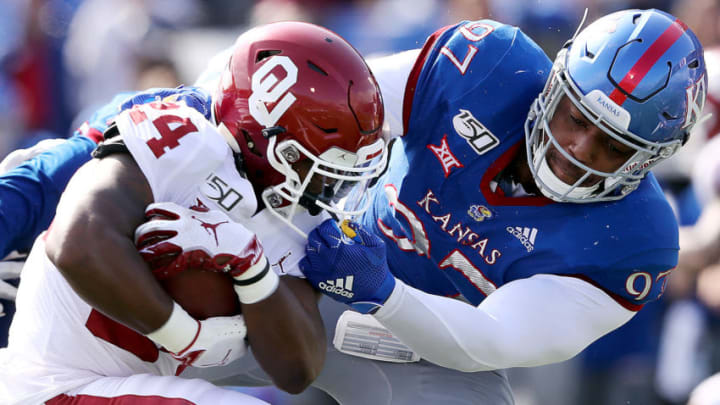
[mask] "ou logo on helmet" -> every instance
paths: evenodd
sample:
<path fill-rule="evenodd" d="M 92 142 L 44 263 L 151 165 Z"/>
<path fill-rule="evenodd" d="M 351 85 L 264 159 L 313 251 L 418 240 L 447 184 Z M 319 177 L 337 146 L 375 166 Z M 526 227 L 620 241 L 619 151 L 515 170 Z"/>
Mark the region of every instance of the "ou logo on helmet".
<path fill-rule="evenodd" d="M 291 59 L 286 56 L 273 56 L 256 71 L 252 76 L 251 87 L 252 93 L 248 100 L 250 114 L 256 121 L 265 127 L 270 127 L 274 126 L 280 118 L 290 107 L 296 99 L 294 95 L 288 91 L 297 81 L 298 69 Z M 270 72 L 277 66 L 282 67 L 286 73 L 285 77 L 280 80 L 275 74 Z M 269 111 L 266 103 L 275 103 L 274 108 Z"/>

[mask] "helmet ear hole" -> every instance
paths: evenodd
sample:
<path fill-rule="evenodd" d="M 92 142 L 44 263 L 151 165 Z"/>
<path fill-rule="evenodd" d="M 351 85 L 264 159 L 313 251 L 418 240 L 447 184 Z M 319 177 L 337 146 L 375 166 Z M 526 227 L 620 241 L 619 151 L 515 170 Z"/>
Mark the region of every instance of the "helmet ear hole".
<path fill-rule="evenodd" d="M 591 52 L 588 48 L 588 46 L 586 43 L 585 48 L 585 55 L 591 60 L 595 58 L 595 53 Z"/>
<path fill-rule="evenodd" d="M 280 153 L 287 162 L 291 164 L 296 162 L 300 160 L 301 156 L 299 150 L 293 146 L 288 146 L 279 151 L 281 152 Z"/>
<path fill-rule="evenodd" d="M 328 73 L 321 68 L 317 65 L 311 61 L 307 61 L 308 66 L 313 70 L 325 76 L 328 76 Z"/>
<path fill-rule="evenodd" d="M 280 50 L 262 50 L 264 51 L 260 51 L 257 53 L 255 63 L 257 63 L 265 59 L 278 54 L 282 53 L 282 51 Z"/>

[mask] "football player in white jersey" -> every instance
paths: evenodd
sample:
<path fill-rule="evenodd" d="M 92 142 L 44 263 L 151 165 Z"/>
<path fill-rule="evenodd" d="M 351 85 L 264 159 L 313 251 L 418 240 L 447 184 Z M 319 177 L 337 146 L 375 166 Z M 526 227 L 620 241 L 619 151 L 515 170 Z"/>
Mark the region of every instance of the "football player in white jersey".
<path fill-rule="evenodd" d="M 276 273 L 295 273 L 304 248 L 306 232 L 331 215 L 344 216 L 361 211 L 347 194 L 381 172 L 385 164 L 385 143 L 380 135 L 383 119 L 383 105 L 377 84 L 361 56 L 339 36 L 319 27 L 301 23 L 281 23 L 255 28 L 240 36 L 217 92 L 211 122 L 203 114 L 181 102 L 162 100 L 129 109 L 119 114 L 92 160 L 83 166 L 70 181 L 50 229 L 37 240 L 24 269 L 8 348 L 0 351 L 0 397 L 4 403 L 84 404 L 107 401 L 118 403 L 261 403 L 257 399 L 201 381 L 177 377 L 189 366 L 206 367 L 226 364 L 244 355 L 246 339 L 256 359 L 278 387 L 290 392 L 300 392 L 311 383 L 323 365 L 326 343 L 314 292 L 305 280 Z M 231 275 L 243 314 L 195 320 L 156 281 L 188 266 Z M 175 233 L 155 233 L 156 225 L 175 222 L 180 226 Z M 146 218 L 161 218 L 137 229 Z M 174 261 L 160 260 L 168 252 Z M 237 136 L 248 149 L 240 150 Z"/>

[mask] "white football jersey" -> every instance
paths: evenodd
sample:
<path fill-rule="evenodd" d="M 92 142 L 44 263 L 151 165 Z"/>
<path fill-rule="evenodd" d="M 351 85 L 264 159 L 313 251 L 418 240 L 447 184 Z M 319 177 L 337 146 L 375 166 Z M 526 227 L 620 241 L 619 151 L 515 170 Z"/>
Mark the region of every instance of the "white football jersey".
<path fill-rule="evenodd" d="M 17 298 L 17 311 L 11 327 L 9 348 L 0 350 L 0 397 L 3 403 L 39 403 L 86 384 L 102 376 L 126 376 L 142 373 L 161 375 L 175 375 L 179 363 L 147 338 L 95 311 L 76 294 L 45 254 L 44 234 L 36 242 L 25 266 Z M 155 202 L 174 202 L 187 207 L 198 205 L 221 210 L 256 233 L 274 270 L 278 273 L 299 275 L 298 262 L 304 255 L 305 239 L 264 209 L 256 215 L 257 201 L 250 183 L 238 173 L 231 150 L 222 136 L 200 113 L 182 104 L 156 103 L 138 106 L 119 115 L 116 121 L 124 142 L 150 184 Z M 294 223 L 307 232 L 320 223 L 326 216 L 311 217 L 305 210 Z M 199 223 L 198 232 L 204 231 Z"/>

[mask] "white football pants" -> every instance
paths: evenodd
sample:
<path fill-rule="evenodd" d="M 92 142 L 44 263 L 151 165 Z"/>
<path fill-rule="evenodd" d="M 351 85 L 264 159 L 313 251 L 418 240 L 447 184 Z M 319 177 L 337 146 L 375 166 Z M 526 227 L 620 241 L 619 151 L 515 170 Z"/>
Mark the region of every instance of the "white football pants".
<path fill-rule="evenodd" d="M 413 363 L 393 363 L 366 359 L 338 352 L 332 344 L 337 318 L 349 308 L 324 296 L 319 303 L 328 336 L 328 350 L 324 368 L 312 385 L 324 391 L 343 405 L 407 405 L 430 404 L 456 405 L 465 404 L 513 405 L 514 401 L 505 370 L 467 373 L 441 367 L 423 360 Z M 182 376 L 208 379 L 219 385 L 238 386 L 259 386 L 272 384 L 269 378 L 261 369 L 250 353 L 244 357 L 224 367 L 197 369 L 188 368 Z"/>
<path fill-rule="evenodd" d="M 266 402 L 248 395 L 216 386 L 206 381 L 198 379 L 188 379 L 171 376 L 159 376 L 147 374 L 139 374 L 126 377 L 102 377 L 88 384 L 47 401 L 46 405 L 100 405 L 104 404 L 123 405 L 235 405 L 268 405 Z"/>

